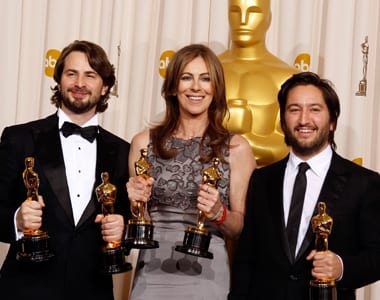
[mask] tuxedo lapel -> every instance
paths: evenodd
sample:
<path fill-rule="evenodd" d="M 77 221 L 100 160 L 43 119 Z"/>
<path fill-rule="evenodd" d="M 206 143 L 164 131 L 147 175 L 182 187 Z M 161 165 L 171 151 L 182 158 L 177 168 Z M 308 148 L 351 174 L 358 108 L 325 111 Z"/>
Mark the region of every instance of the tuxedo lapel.
<path fill-rule="evenodd" d="M 327 214 L 330 211 L 335 211 L 335 206 L 341 194 L 343 193 L 345 185 L 348 179 L 348 176 L 342 159 L 334 152 L 330 168 L 329 169 L 319 197 L 317 201 L 322 201 L 326 203 Z M 317 213 L 317 208 L 315 208 L 315 213 Z"/>
<path fill-rule="evenodd" d="M 312 242 L 314 241 L 314 237 L 311 226 L 311 223 L 310 223 L 303 241 L 298 252 L 296 257 L 295 260 L 296 261 L 300 258 L 309 247 Z M 313 215 L 317 214 L 315 212 L 314 211 Z M 315 211 L 315 209 L 313 210 Z"/>
<path fill-rule="evenodd" d="M 278 237 L 280 237 L 283 248 L 286 256 L 291 263 L 293 263 L 294 259 L 290 252 L 289 245 L 286 233 L 286 228 L 285 223 L 283 201 L 283 185 L 286 165 L 288 160 L 288 157 L 280 161 L 276 168 L 272 170 L 271 179 L 270 197 L 267 198 L 271 199 L 270 205 L 270 209 L 273 211 L 275 227 L 278 231 Z"/>
<path fill-rule="evenodd" d="M 40 123 L 41 125 L 40 129 L 35 129 L 34 132 L 36 144 L 35 146 L 36 150 L 36 154 L 44 171 L 46 178 L 50 185 L 57 199 L 71 223 L 74 225 L 74 221 L 73 216 L 70 198 L 66 177 L 64 162 L 60 138 L 58 128 L 58 117 L 53 115 L 44 120 Z"/>

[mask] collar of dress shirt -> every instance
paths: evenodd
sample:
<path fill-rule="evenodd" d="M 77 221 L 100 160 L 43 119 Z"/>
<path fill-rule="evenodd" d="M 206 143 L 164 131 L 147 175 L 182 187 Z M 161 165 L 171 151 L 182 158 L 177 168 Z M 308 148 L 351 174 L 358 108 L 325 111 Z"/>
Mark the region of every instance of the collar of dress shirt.
<path fill-rule="evenodd" d="M 58 108 L 57 114 L 58 116 L 58 128 L 61 128 L 63 124 L 65 121 L 69 122 L 74 123 L 69 117 L 62 109 Z M 99 124 L 98 118 L 98 114 L 95 114 L 93 117 L 80 127 L 92 126 L 93 125 L 98 126 Z"/>
<path fill-rule="evenodd" d="M 318 176 L 323 176 L 321 175 L 326 174 L 328 168 L 329 168 L 331 161 L 333 152 L 330 145 L 321 152 L 314 156 L 310 159 L 306 161 L 309 165 L 311 170 Z M 291 151 L 289 156 L 288 167 L 292 168 L 293 169 L 297 169 L 299 163 L 303 162 L 305 160 L 303 160 L 298 157 Z"/>

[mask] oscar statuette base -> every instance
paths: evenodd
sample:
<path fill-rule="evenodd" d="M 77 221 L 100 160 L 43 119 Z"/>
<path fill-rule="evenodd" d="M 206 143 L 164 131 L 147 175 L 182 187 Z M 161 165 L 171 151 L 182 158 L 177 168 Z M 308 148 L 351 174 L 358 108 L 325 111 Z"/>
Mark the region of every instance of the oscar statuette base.
<path fill-rule="evenodd" d="M 190 226 L 185 232 L 183 243 L 183 245 L 179 245 L 175 247 L 176 251 L 195 256 L 211 259 L 213 259 L 213 253 L 209 252 L 208 250 L 210 243 L 211 235 L 208 231 L 204 229 L 200 229 L 196 227 L 192 227 Z"/>
<path fill-rule="evenodd" d="M 159 247 L 159 243 L 153 239 L 153 235 L 154 227 L 152 223 L 148 221 L 144 220 L 145 221 L 140 221 L 136 219 L 128 220 L 127 231 L 127 237 L 125 241 L 126 248 L 145 249 L 151 249 Z"/>
<path fill-rule="evenodd" d="M 337 293 L 336 289 L 335 282 L 334 280 L 311 280 L 310 282 L 309 297 L 310 300 L 337 300 Z"/>
<path fill-rule="evenodd" d="M 102 248 L 103 260 L 103 268 L 102 273 L 105 274 L 114 274 L 126 272 L 132 270 L 132 265 L 129 263 L 125 261 L 125 256 L 123 247 L 120 246 L 115 248 L 110 248 L 104 247 Z"/>
<path fill-rule="evenodd" d="M 19 244 L 20 250 L 17 254 L 16 259 L 23 262 L 44 262 L 50 260 L 54 255 L 49 249 L 49 240 L 50 238 L 47 233 L 41 230 L 36 230 L 34 234 L 24 234 L 24 237 L 18 242 Z"/>

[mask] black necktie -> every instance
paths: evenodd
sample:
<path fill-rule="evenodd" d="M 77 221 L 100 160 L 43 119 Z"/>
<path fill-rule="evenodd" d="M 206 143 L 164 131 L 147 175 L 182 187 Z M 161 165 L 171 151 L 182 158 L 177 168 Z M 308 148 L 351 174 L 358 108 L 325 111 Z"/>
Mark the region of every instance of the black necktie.
<path fill-rule="evenodd" d="M 61 128 L 62 133 L 64 137 L 67 137 L 73 134 L 78 134 L 92 143 L 96 137 L 98 130 L 98 126 L 95 126 L 81 127 L 73 123 L 68 122 L 64 122 L 64 123 Z"/>
<path fill-rule="evenodd" d="M 294 185 L 293 190 L 289 212 L 287 225 L 286 230 L 291 254 L 295 257 L 295 253 L 300 222 L 303 206 L 306 188 L 307 181 L 305 172 L 310 168 L 308 164 L 303 162 L 298 165 L 298 173 L 296 177 Z"/>

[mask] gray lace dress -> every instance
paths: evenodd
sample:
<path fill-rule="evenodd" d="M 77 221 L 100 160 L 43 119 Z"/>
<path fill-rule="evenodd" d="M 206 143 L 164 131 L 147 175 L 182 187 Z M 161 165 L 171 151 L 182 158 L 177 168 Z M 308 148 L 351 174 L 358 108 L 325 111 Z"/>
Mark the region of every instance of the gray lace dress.
<path fill-rule="evenodd" d="M 212 222 L 206 221 L 205 227 L 212 235 L 209 250 L 214 255 L 213 259 L 202 258 L 181 253 L 174 250 L 176 245 L 182 245 L 185 231 L 189 225 L 196 226 L 197 218 L 197 207 L 196 209 L 198 186 L 202 180 L 202 170 L 211 166 L 211 162 L 203 165 L 199 160 L 199 149 L 201 138 L 193 138 L 189 140 L 185 140 L 172 137 L 168 142 L 168 146 L 177 149 L 177 156 L 172 159 L 159 159 L 153 154 L 151 145 L 148 146 L 148 159 L 151 166 L 151 175 L 155 180 L 149 205 L 149 212 L 154 225 L 154 240 L 159 241 L 159 248 L 153 249 L 140 250 L 140 254 L 135 276 L 131 299 L 136 300 L 163 299 L 167 300 L 174 299 L 198 300 L 202 299 L 213 300 L 226 299 L 229 289 L 230 275 L 228 257 L 224 240 L 220 231 Z M 229 205 L 229 193 L 230 171 L 228 163 L 219 162 L 218 168 L 223 177 L 217 187 L 227 208 Z M 226 162 L 228 160 L 228 149 L 227 144 L 224 153 Z"/>

